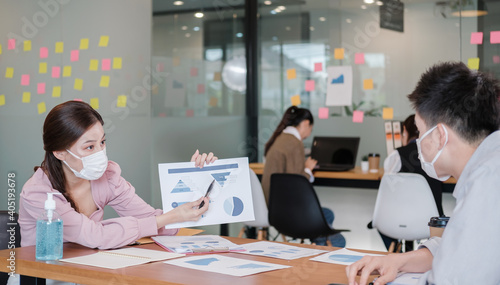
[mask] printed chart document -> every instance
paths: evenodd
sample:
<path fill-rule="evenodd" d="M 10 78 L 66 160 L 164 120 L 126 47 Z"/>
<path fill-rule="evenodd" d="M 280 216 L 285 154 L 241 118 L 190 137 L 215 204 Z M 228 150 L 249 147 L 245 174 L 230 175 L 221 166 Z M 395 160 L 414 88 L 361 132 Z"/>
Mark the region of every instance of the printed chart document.
<path fill-rule="evenodd" d="M 289 266 L 255 261 L 223 256 L 224 255 L 212 254 L 211 255 L 193 256 L 178 259 L 164 262 L 164 263 L 183 267 L 205 271 L 218 273 L 240 277 L 270 271 L 287 268 L 291 267 Z"/>
<path fill-rule="evenodd" d="M 271 257 L 288 260 L 298 259 L 299 258 L 316 255 L 327 252 L 326 250 L 322 250 L 306 248 L 288 245 L 274 243 L 265 241 L 243 244 L 242 247 L 247 251 L 239 252 L 240 253 L 245 254 L 262 256 Z"/>
<path fill-rule="evenodd" d="M 98 267 L 111 269 L 115 269 L 152 262 L 186 256 L 183 254 L 172 253 L 163 251 L 144 249 L 131 247 L 129 248 L 124 248 L 115 250 L 103 251 L 88 255 L 71 258 L 61 259 L 60 261 Z"/>
<path fill-rule="evenodd" d="M 245 249 L 241 246 L 233 243 L 228 240 L 216 235 L 200 235 L 198 236 L 156 236 L 152 238 L 156 243 L 165 249 L 172 252 L 179 253 L 184 253 L 188 254 L 192 253 L 201 252 L 201 249 L 206 249 L 211 250 L 214 252 L 241 251 Z"/>
<path fill-rule="evenodd" d="M 249 172 L 248 158 L 244 157 L 242 158 L 222 159 L 218 160 L 213 163 L 202 168 L 194 167 L 194 162 L 178 163 L 169 163 L 159 164 L 159 172 L 163 211 L 167 212 L 185 203 L 194 201 L 205 195 L 210 184 L 214 183 L 209 195 L 210 204 L 208 210 L 198 221 L 170 224 L 165 227 L 167 229 L 239 222 L 250 221 L 255 220 L 254 216 L 252 196 L 250 183 Z"/>
<path fill-rule="evenodd" d="M 379 256 L 383 256 L 378 254 L 374 254 L 364 253 L 353 251 L 344 248 L 339 250 L 333 251 L 310 259 L 310 260 L 329 263 L 345 265 L 349 265 L 361 259 L 364 255 Z"/>

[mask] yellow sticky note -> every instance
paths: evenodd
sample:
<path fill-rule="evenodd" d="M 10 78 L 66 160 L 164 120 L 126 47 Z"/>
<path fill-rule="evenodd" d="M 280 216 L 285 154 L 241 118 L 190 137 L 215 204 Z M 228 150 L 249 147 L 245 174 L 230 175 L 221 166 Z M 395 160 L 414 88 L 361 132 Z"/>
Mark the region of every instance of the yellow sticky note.
<path fill-rule="evenodd" d="M 55 49 L 55 53 L 63 53 L 64 47 L 64 43 L 62 42 L 56 42 Z"/>
<path fill-rule="evenodd" d="M 5 95 L 1 94 L 3 95 L 0 95 L 0 106 L 6 105 L 5 104 Z"/>
<path fill-rule="evenodd" d="M 125 95 L 119 95 L 117 99 L 117 107 L 126 107 L 127 100 L 127 96 Z"/>
<path fill-rule="evenodd" d="M 31 41 L 29 40 L 25 40 L 24 43 L 24 51 L 31 51 L 32 47 Z"/>
<path fill-rule="evenodd" d="M 295 79 L 296 77 L 296 69 L 294 68 L 290 69 L 288 69 L 287 72 L 287 78 L 288 80 Z"/>
<path fill-rule="evenodd" d="M 479 68 L 480 59 L 478 58 L 469 58 L 468 61 L 468 67 L 471 69 L 478 70 Z"/>
<path fill-rule="evenodd" d="M 7 67 L 6 70 L 5 77 L 8 78 L 13 78 L 14 70 L 13 68 Z"/>
<path fill-rule="evenodd" d="M 366 79 L 364 80 L 363 81 L 363 89 L 366 90 L 372 90 L 373 88 L 373 79 Z"/>
<path fill-rule="evenodd" d="M 0 43 L 0 54 L 2 54 L 2 45 Z"/>
<path fill-rule="evenodd" d="M 122 67 L 122 58 L 120 57 L 114 57 L 113 60 L 112 68 L 115 69 L 121 69 Z"/>
<path fill-rule="evenodd" d="M 74 89 L 77 90 L 81 91 L 83 88 L 83 79 L 75 78 L 74 85 Z"/>
<path fill-rule="evenodd" d="M 45 62 L 40 62 L 39 65 L 39 72 L 40 74 L 44 74 L 47 73 L 47 63 Z"/>
<path fill-rule="evenodd" d="M 45 102 L 40 102 L 42 103 L 37 104 L 38 112 L 38 114 L 41 114 L 46 112 L 46 106 Z"/>
<path fill-rule="evenodd" d="M 296 96 L 292 96 L 291 99 L 291 103 L 293 106 L 297 106 L 301 104 L 301 102 L 300 95 L 294 95 Z"/>
<path fill-rule="evenodd" d="M 99 108 L 99 98 L 91 98 L 90 100 L 90 104 L 93 109 L 98 110 Z"/>
<path fill-rule="evenodd" d="M 107 47 L 108 45 L 109 40 L 109 36 L 101 36 L 99 42 L 98 46 L 101 47 Z"/>
<path fill-rule="evenodd" d="M 109 87 L 110 77 L 108 76 L 101 76 L 100 85 L 98 86 L 103 87 Z"/>
<path fill-rule="evenodd" d="M 90 61 L 89 68 L 90 71 L 97 71 L 99 66 L 99 60 L 95 59 L 91 59 Z"/>
<path fill-rule="evenodd" d="M 25 103 L 30 103 L 31 95 L 31 93 L 29 92 L 23 92 L 22 98 L 22 102 Z"/>
<path fill-rule="evenodd" d="M 52 97 L 60 97 L 61 95 L 61 86 L 54 86 L 53 89 L 52 93 Z"/>
<path fill-rule="evenodd" d="M 87 50 L 89 45 L 89 39 L 87 38 L 83 38 L 80 40 L 80 44 L 79 49 L 83 50 Z"/>
<path fill-rule="evenodd" d="M 334 51 L 334 59 L 340 59 L 338 60 L 344 59 L 344 48 L 335 48 Z"/>
<path fill-rule="evenodd" d="M 63 77 L 71 77 L 72 67 L 70 66 L 64 66 L 63 69 Z"/>
<path fill-rule="evenodd" d="M 214 75 L 213 81 L 221 81 L 221 72 L 215 72 Z"/>
<path fill-rule="evenodd" d="M 384 107 L 386 108 L 383 108 L 383 114 L 382 116 L 384 120 L 392 120 L 393 118 L 393 108 L 388 107 Z"/>

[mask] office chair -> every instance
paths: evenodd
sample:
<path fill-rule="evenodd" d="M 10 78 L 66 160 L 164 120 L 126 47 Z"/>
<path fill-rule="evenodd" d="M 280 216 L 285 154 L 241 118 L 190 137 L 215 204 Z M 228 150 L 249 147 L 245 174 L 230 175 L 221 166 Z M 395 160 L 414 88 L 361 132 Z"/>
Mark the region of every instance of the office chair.
<path fill-rule="evenodd" d="M 306 239 L 312 240 L 319 237 L 325 237 L 349 230 L 332 229 L 324 217 L 323 212 L 316 194 L 310 182 L 304 176 L 295 174 L 271 174 L 269 205 L 269 223 L 280 233 L 284 236 L 288 236 L 302 241 Z M 327 237 L 327 244 L 331 246 L 330 240 Z"/>
<path fill-rule="evenodd" d="M 18 214 L 14 212 L 13 216 L 14 220 L 10 220 L 11 216 L 8 211 L 3 211 L 3 209 L 0 213 L 0 250 L 7 249 L 9 248 L 9 243 L 11 240 L 11 233 L 7 230 L 10 230 L 13 226 L 15 229 L 14 242 L 15 248 L 20 247 L 20 229 L 17 223 L 18 219 Z M 0 284 L 6 284 L 9 277 L 7 273 L 0 272 Z"/>
<path fill-rule="evenodd" d="M 419 174 L 409 173 L 396 173 L 392 174 L 385 174 L 382 178 L 376 200 L 372 223 L 373 227 L 378 229 L 381 233 L 387 236 L 404 242 L 406 240 L 418 240 L 430 237 L 428 223 L 431 217 L 439 216 L 436 204 L 431 190 L 427 182 L 423 176 Z M 392 251 L 394 245 L 391 245 L 390 251 Z"/>
<path fill-rule="evenodd" d="M 254 207 L 255 221 L 245 222 L 238 236 L 240 239 L 243 235 L 245 230 L 245 226 L 257 228 L 258 232 L 257 239 L 262 240 L 267 239 L 268 227 L 269 227 L 268 214 L 268 210 L 263 191 L 261 184 L 257 176 L 254 171 L 250 168 L 250 180 L 252 192 L 253 206 Z"/>

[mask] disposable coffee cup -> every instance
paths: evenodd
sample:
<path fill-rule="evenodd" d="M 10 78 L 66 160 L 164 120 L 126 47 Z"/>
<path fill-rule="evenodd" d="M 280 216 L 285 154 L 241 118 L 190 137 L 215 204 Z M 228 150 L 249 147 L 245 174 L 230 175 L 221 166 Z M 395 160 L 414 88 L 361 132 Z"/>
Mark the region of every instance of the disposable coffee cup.
<path fill-rule="evenodd" d="M 370 153 L 368 156 L 369 167 L 369 171 L 374 173 L 378 172 L 379 168 L 380 160 L 380 155 L 377 153 Z"/>
<path fill-rule="evenodd" d="M 446 226 L 449 220 L 449 217 L 441 216 L 443 217 L 432 217 L 429 222 L 428 225 L 430 229 L 430 236 L 433 237 L 441 237 Z"/>

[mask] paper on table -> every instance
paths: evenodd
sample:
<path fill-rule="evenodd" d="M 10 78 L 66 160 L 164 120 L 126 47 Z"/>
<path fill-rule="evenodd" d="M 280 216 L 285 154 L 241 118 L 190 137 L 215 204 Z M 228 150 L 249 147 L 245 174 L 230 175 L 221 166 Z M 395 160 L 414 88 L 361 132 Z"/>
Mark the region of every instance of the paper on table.
<path fill-rule="evenodd" d="M 419 283 L 419 279 L 423 276 L 423 273 L 401 273 L 400 272 L 394 281 L 387 283 L 387 285 L 410 285 L 417 284 Z"/>
<path fill-rule="evenodd" d="M 222 251 L 239 251 L 244 250 L 242 246 L 237 245 L 222 237 L 215 235 L 199 235 L 195 236 L 155 236 L 151 238 L 159 245 L 165 249 L 172 252 L 187 254 L 192 254 L 197 249 L 214 249 L 215 252 L 218 248 Z M 221 249 L 225 248 L 224 250 Z"/>
<path fill-rule="evenodd" d="M 361 259 L 364 255 L 377 256 L 382 256 L 378 254 L 374 254 L 364 253 L 353 251 L 344 248 L 339 250 L 333 251 L 310 259 L 310 260 L 328 263 L 345 265 L 349 265 Z"/>
<path fill-rule="evenodd" d="M 242 247 L 246 250 L 238 253 L 253 255 L 270 257 L 288 260 L 291 260 L 314 255 L 317 255 L 328 251 L 322 250 L 306 248 L 294 246 L 283 244 L 279 244 L 271 242 L 265 241 L 243 244 Z"/>

